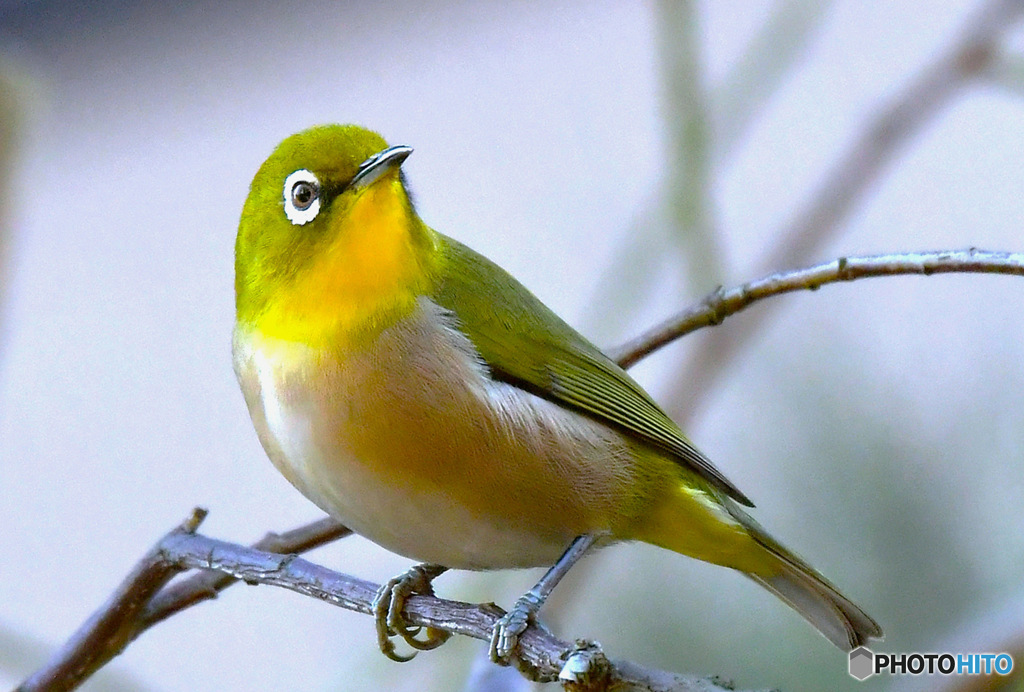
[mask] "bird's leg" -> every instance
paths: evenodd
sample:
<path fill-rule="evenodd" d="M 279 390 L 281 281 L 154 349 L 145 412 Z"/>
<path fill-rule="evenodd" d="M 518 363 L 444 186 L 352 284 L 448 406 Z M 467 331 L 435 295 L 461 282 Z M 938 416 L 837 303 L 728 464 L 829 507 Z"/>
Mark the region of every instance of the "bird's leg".
<path fill-rule="evenodd" d="M 375 617 L 378 642 L 381 651 L 391 659 L 400 662 L 409 661 L 415 656 L 415 652 L 407 656 L 398 654 L 390 637 L 401 636 L 408 645 L 418 650 L 428 650 L 436 648 L 446 642 L 451 635 L 447 632 L 427 627 L 425 638 L 417 638 L 421 627 L 410 628 L 404 619 L 402 612 L 407 598 L 412 595 L 434 595 L 432 581 L 446 571 L 446 567 L 435 564 L 426 563 L 414 566 L 404 573 L 393 578 L 379 588 L 372 604 L 373 613 Z"/>
<path fill-rule="evenodd" d="M 489 653 L 494 662 L 506 664 L 518 644 L 519 637 L 526 629 L 554 588 L 570 569 L 598 539 L 596 534 L 586 534 L 576 537 L 568 548 L 557 561 L 532 588 L 519 599 L 510 611 L 500 618 L 492 631 Z"/>

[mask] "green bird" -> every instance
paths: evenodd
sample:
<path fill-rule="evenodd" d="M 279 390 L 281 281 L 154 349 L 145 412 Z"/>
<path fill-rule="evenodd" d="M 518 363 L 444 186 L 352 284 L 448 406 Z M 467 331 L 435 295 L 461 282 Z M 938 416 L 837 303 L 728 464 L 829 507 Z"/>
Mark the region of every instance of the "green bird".
<path fill-rule="evenodd" d="M 623 370 L 493 262 L 423 223 L 414 207 L 400 166 L 412 151 L 359 126 L 315 126 L 285 139 L 258 169 L 243 209 L 236 242 L 236 324 L 233 341 L 234 366 L 257 434 L 271 461 L 296 488 L 330 515 L 377 544 L 423 563 L 383 586 L 375 602 L 379 643 L 384 652 L 399 660 L 390 637 L 399 635 L 416 648 L 433 648 L 447 637 L 432 630 L 421 640 L 404 622 L 401 608 L 408 594 L 431 593 L 430 581 L 448 568 L 483 570 L 548 566 L 550 571 L 497 623 L 490 647 L 493 659 L 506 662 L 514 653 L 518 638 L 559 579 L 588 548 L 638 540 L 742 572 L 790 605 L 839 648 L 849 650 L 883 634 L 877 623 L 796 555 L 777 542 L 740 507 L 753 505 L 684 435 L 652 398 Z"/>

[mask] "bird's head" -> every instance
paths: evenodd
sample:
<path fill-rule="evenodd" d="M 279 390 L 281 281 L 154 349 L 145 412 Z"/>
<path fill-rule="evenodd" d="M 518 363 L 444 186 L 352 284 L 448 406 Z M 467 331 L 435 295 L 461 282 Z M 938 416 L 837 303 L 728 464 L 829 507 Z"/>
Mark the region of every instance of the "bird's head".
<path fill-rule="evenodd" d="M 420 220 L 413 207 L 400 167 L 413 149 L 403 146 L 390 146 L 379 134 L 354 125 L 328 125 L 308 129 L 283 140 L 255 174 L 241 216 L 236 243 L 236 319 L 258 327 L 267 335 L 310 342 L 332 330 L 356 332 L 383 324 L 398 311 L 409 309 L 415 297 L 429 279 L 435 243 L 433 233 Z"/>

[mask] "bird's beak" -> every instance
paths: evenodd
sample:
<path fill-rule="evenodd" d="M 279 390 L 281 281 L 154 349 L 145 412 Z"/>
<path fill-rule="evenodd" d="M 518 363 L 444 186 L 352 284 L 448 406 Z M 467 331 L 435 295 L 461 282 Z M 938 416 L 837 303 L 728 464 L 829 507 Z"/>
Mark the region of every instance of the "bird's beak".
<path fill-rule="evenodd" d="M 385 174 L 398 168 L 413 151 L 412 147 L 404 146 L 393 146 L 374 155 L 362 163 L 349 185 L 350 188 L 367 188 Z"/>

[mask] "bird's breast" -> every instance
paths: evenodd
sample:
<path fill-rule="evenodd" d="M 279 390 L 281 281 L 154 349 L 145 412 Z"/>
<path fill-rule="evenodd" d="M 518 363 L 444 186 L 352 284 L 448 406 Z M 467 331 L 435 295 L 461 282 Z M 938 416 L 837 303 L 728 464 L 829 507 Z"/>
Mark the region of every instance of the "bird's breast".
<path fill-rule="evenodd" d="M 287 479 L 317 505 L 359 533 L 399 554 L 452 567 L 480 569 L 550 565 L 576 535 L 593 531 L 615 533 L 618 525 L 632 520 L 628 508 L 635 506 L 641 480 L 634 476 L 634 449 L 618 432 L 508 384 L 494 381 L 469 340 L 458 330 L 450 313 L 422 298 L 415 314 L 385 330 L 367 350 L 343 353 L 316 350 L 302 344 L 262 337 L 257 330 L 238 325 L 234 341 L 235 368 L 259 437 L 270 458 Z"/>

